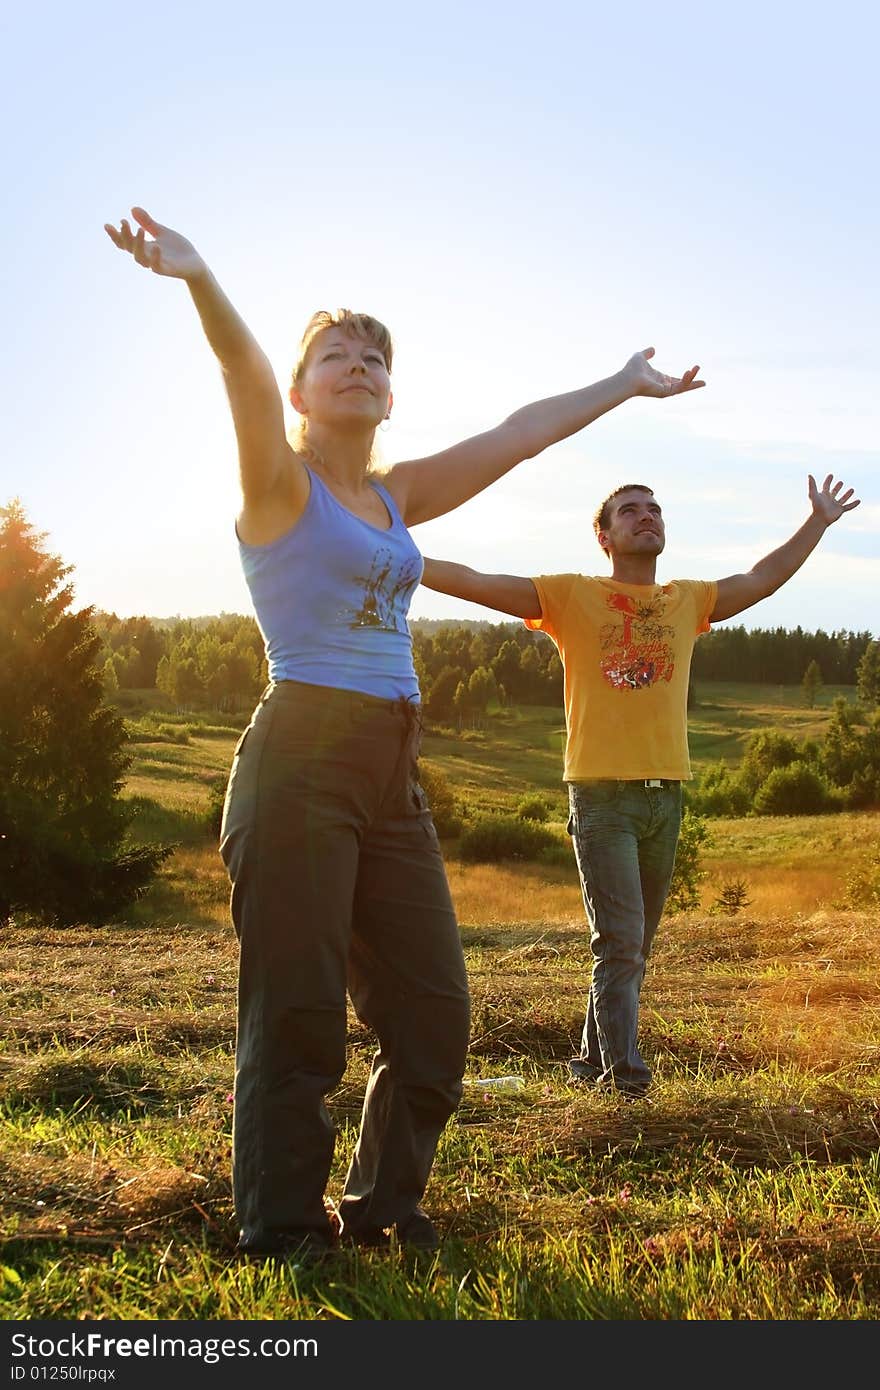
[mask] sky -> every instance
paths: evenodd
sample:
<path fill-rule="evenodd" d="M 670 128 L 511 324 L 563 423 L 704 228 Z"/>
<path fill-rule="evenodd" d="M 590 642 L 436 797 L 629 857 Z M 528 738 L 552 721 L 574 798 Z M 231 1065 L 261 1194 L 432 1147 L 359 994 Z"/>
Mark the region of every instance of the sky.
<path fill-rule="evenodd" d="M 232 529 L 238 501 L 235 443 L 222 382 L 183 284 L 153 276 L 113 247 L 103 228 L 138 205 L 192 239 L 270 357 L 284 395 L 300 334 L 314 309 L 345 306 L 377 315 L 395 337 L 393 420 L 378 438 L 385 463 L 428 454 L 499 422 L 519 406 L 611 375 L 638 349 L 655 346 L 654 366 L 677 375 L 699 362 L 706 389 L 676 399 L 631 401 L 528 462 L 453 513 L 412 530 L 422 552 L 492 571 L 608 573 L 590 524 L 597 502 L 623 481 L 652 485 L 666 515 L 667 543 L 657 578 L 718 578 L 744 570 L 787 538 L 808 515 L 807 476 L 842 478 L 860 499 L 783 589 L 733 621 L 751 626 L 880 632 L 880 397 L 877 366 L 880 120 L 875 92 L 880 16 L 869 4 L 711 3 L 703 8 L 581 2 L 297 5 L 260 0 L 125 7 L 85 3 L 6 7 L 0 23 L 0 124 L 6 192 L 0 277 L 3 314 L 0 506 L 18 497 L 32 524 L 71 568 L 76 602 L 131 617 L 252 612 Z M 411 617 L 502 617 L 419 588 Z"/>

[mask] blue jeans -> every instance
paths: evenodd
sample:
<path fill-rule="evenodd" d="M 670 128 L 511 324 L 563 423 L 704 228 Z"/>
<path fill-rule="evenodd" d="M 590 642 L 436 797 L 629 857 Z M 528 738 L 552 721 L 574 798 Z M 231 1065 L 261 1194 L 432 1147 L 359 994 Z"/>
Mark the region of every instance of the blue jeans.
<path fill-rule="evenodd" d="M 579 1057 L 570 1064 L 574 1075 L 633 1094 L 645 1091 L 652 1075 L 639 1051 L 637 1037 L 640 992 L 647 960 L 670 887 L 681 820 L 681 783 L 665 782 L 656 788 L 637 781 L 596 780 L 568 783 L 570 810 L 568 829 L 572 837 L 590 931 L 593 970 Z"/>

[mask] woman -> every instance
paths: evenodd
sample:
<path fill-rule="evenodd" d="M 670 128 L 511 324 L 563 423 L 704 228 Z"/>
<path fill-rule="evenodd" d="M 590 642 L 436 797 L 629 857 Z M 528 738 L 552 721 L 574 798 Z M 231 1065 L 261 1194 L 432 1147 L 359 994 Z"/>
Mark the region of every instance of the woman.
<path fill-rule="evenodd" d="M 516 466 L 635 395 L 670 396 L 701 386 L 695 366 L 679 380 L 659 374 L 648 363 L 654 349 L 634 354 L 620 372 L 592 386 L 531 404 L 495 427 L 433 456 L 397 463 L 379 475 L 371 466 L 375 430 L 392 412 L 390 334 L 368 315 L 318 313 L 306 329 L 289 397 L 302 422 L 295 448 L 286 437 L 281 396 L 270 363 L 189 240 L 133 207 L 137 232 L 126 219 L 106 232 L 144 268 L 185 281 L 225 380 L 237 438 L 242 501 L 236 527 L 241 559 L 268 654 L 270 680 L 232 762 L 220 848 L 230 876 L 232 917 L 240 945 L 232 1188 L 242 1251 L 259 1255 L 323 1253 L 340 1237 L 362 1244 L 384 1244 L 392 1227 L 401 1243 L 434 1248 L 438 1232 L 420 1206 L 442 1129 L 459 1102 L 469 1036 L 468 988 L 458 929 L 430 811 L 417 779 L 421 708 L 406 614 L 423 566 L 408 529 L 459 506 Z M 356 1146 L 334 1224 L 324 1196 L 334 1150 L 334 1129 L 324 1102 L 346 1067 L 346 989 L 360 1018 L 378 1037 Z"/>

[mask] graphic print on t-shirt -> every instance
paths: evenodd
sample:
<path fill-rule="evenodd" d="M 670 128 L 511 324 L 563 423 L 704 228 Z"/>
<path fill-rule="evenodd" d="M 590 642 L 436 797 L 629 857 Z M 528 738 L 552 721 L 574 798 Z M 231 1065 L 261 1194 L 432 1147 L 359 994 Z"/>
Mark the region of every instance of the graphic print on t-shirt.
<path fill-rule="evenodd" d="M 411 559 L 396 568 L 391 549 L 383 548 L 374 552 L 369 576 L 355 576 L 354 583 L 363 590 L 363 599 L 360 608 L 348 614 L 348 623 L 351 628 L 370 627 L 404 633 L 408 631 L 407 616 L 410 599 L 419 581 L 420 575 L 417 561 Z"/>
<path fill-rule="evenodd" d="M 673 650 L 667 639 L 673 635 L 674 629 L 661 621 L 667 596 L 662 592 L 644 600 L 620 593 L 610 593 L 606 600 L 607 607 L 614 612 L 614 620 L 603 625 L 600 630 L 600 668 L 607 683 L 618 690 L 636 690 L 649 687 L 661 681 L 671 681 L 674 669 Z"/>

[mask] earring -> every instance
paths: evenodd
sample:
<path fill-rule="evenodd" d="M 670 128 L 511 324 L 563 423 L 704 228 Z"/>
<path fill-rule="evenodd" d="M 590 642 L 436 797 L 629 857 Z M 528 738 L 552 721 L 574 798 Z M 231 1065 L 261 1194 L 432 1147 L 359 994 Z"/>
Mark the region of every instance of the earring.
<path fill-rule="evenodd" d="M 382 432 L 386 432 L 391 428 L 390 416 L 386 416 L 384 420 L 380 423 L 379 428 Z"/>

